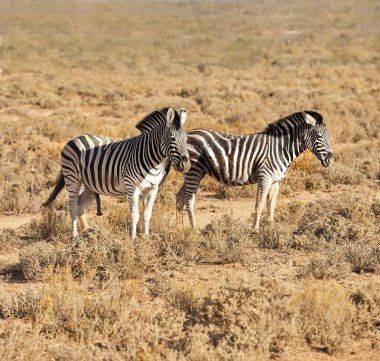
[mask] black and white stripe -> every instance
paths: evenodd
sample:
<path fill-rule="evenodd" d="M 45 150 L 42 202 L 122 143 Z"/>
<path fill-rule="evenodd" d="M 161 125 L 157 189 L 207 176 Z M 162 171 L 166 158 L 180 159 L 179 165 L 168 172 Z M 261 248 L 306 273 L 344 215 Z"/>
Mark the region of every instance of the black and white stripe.
<path fill-rule="evenodd" d="M 273 222 L 274 210 L 280 183 L 292 161 L 306 149 L 311 149 L 325 168 L 333 162 L 333 157 L 329 139 L 329 135 L 321 114 L 315 111 L 305 110 L 280 119 L 270 125 L 262 132 L 249 135 L 240 135 L 228 134 L 206 129 L 196 129 L 188 132 L 188 146 L 191 164 L 190 170 L 185 173 L 183 186 L 177 195 L 177 209 L 181 210 L 186 206 L 191 225 L 195 226 L 194 209 L 196 193 L 203 177 L 207 175 L 228 186 L 240 186 L 254 183 L 258 184 L 257 191 L 255 229 L 259 227 L 260 216 L 268 196 L 268 219 Z"/>
<path fill-rule="evenodd" d="M 179 114 L 173 108 L 166 108 L 147 115 L 136 126 L 142 134 L 125 140 L 113 141 L 102 137 L 91 135 L 81 135 L 69 141 L 64 147 L 61 154 L 61 173 L 54 190 L 45 205 L 49 205 L 55 198 L 65 184 L 68 191 L 69 201 L 69 208 L 72 221 L 72 238 L 78 237 L 76 218 L 78 217 L 82 229 L 86 230 L 88 226 L 84 213 L 86 208 L 95 198 L 97 194 L 113 196 L 118 196 L 127 193 L 131 212 L 131 239 L 136 238 L 136 226 L 139 218 L 138 203 L 140 194 L 143 198 L 144 208 L 144 234 L 148 234 L 152 208 L 160 184 L 166 176 L 171 164 L 178 171 L 184 172 L 188 168 L 189 156 L 186 146 L 187 135 L 183 127 L 188 113 L 183 109 Z M 79 195 L 80 188 L 83 183 L 84 191 Z"/>

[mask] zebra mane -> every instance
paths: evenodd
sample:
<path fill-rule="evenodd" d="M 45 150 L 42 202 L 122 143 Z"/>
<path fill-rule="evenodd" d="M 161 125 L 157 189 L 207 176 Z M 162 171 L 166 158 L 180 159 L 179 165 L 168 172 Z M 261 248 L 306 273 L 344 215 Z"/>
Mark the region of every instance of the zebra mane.
<path fill-rule="evenodd" d="M 135 127 L 140 130 L 142 134 L 148 133 L 153 129 L 163 124 L 166 124 L 167 120 L 166 118 L 169 107 L 156 110 L 151 113 L 147 115 L 141 120 L 137 123 Z M 177 111 L 173 109 L 175 114 L 173 122 L 174 125 L 177 130 L 181 127 L 180 117 Z"/>
<path fill-rule="evenodd" d="M 285 117 L 281 118 L 276 121 L 269 124 L 262 132 L 263 134 L 276 135 L 284 135 L 289 134 L 289 131 L 295 126 L 305 123 L 306 115 L 312 116 L 315 120 L 317 124 L 323 124 L 323 118 L 321 114 L 315 111 L 311 110 L 305 110 L 303 111 L 294 113 Z"/>

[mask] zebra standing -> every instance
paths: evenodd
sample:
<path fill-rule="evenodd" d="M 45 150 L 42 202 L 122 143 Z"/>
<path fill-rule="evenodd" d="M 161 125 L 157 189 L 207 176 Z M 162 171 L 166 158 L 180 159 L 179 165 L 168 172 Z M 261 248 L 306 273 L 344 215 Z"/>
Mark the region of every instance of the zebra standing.
<path fill-rule="evenodd" d="M 183 127 L 187 116 L 186 110 L 182 109 L 179 114 L 172 107 L 153 112 L 142 119 L 136 126 L 142 134 L 125 140 L 115 141 L 92 135 L 81 135 L 69 141 L 64 147 L 61 154 L 61 170 L 54 189 L 44 206 L 50 205 L 66 184 L 69 200 L 69 208 L 72 224 L 72 239 L 78 237 L 77 222 L 77 215 L 82 231 L 88 230 L 88 225 L 85 215 L 85 209 L 99 194 L 104 195 L 117 196 L 127 193 L 130 206 L 131 230 L 131 238 L 136 239 L 136 228 L 139 218 L 138 200 L 141 194 L 143 199 L 144 209 L 144 234 L 148 234 L 152 208 L 160 185 L 167 173 L 172 162 L 176 171 L 183 172 L 189 168 L 189 154 L 186 147 L 187 135 Z M 84 190 L 79 196 L 80 188 L 83 183 Z"/>
<path fill-rule="evenodd" d="M 292 161 L 306 149 L 310 149 L 325 168 L 333 163 L 333 156 L 330 144 L 328 131 L 323 121 L 322 115 L 314 111 L 306 110 L 282 118 L 268 125 L 265 130 L 259 133 L 248 135 L 239 135 L 227 134 L 205 129 L 198 129 L 188 132 L 188 146 L 190 157 L 191 167 L 184 175 L 184 182 L 176 197 L 177 209 L 181 211 L 185 204 L 191 225 L 195 227 L 194 207 L 196 194 L 201 181 L 206 174 L 214 178 L 219 182 L 229 186 L 240 186 L 248 184 L 257 183 L 256 210 L 254 225 L 255 229 L 259 228 L 260 217 L 267 199 L 268 215 L 269 221 L 273 222 L 275 206 L 281 180 L 285 177 L 286 172 Z"/>

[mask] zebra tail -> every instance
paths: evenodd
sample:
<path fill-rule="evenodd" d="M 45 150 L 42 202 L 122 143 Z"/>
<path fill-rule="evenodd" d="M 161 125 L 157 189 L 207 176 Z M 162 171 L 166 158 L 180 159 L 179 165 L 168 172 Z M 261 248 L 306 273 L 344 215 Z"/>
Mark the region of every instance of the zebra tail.
<path fill-rule="evenodd" d="M 62 171 L 63 170 L 61 170 L 54 184 L 55 184 L 54 190 L 52 192 L 49 197 L 43 204 L 44 207 L 46 207 L 50 205 L 56 198 L 57 196 L 64 187 L 65 185 L 64 177 Z"/>

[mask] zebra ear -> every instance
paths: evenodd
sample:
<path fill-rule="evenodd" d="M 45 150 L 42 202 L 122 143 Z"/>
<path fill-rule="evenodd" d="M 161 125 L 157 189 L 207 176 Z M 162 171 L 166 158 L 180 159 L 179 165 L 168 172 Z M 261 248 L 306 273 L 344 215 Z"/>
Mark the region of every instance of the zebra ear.
<path fill-rule="evenodd" d="M 173 108 L 169 108 L 167 112 L 166 118 L 167 122 L 167 126 L 170 127 L 173 123 L 175 116 L 175 112 Z"/>
<path fill-rule="evenodd" d="M 305 121 L 306 123 L 311 125 L 314 126 L 316 125 L 316 121 L 315 118 L 306 112 L 304 114 Z"/>
<path fill-rule="evenodd" d="M 180 121 L 181 127 L 183 127 L 185 123 L 187 117 L 187 113 L 186 109 L 181 109 L 180 114 Z"/>

